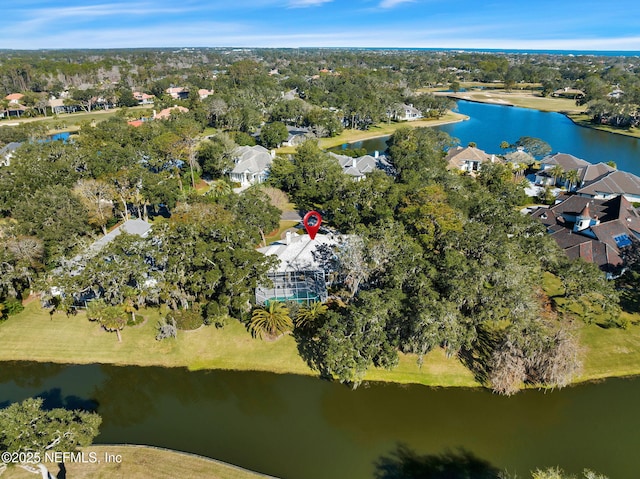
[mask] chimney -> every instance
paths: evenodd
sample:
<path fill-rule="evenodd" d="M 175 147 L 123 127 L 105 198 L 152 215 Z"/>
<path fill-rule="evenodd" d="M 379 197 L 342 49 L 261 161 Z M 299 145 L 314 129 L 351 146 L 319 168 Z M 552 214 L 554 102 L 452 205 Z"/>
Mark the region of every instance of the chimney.
<path fill-rule="evenodd" d="M 291 243 L 291 232 L 287 230 L 285 240 L 286 245 L 290 245 Z"/>
<path fill-rule="evenodd" d="M 374 153 L 374 158 L 376 158 L 376 160 L 379 156 L 379 152 L 377 149 Z"/>
<path fill-rule="evenodd" d="M 273 148 L 270 152 L 271 158 L 274 159 L 276 155 L 275 149 L 274 151 Z"/>
<path fill-rule="evenodd" d="M 153 114 L 152 118 L 155 119 L 157 115 L 157 113 L 155 109 L 153 109 Z"/>
<path fill-rule="evenodd" d="M 352 160 L 352 164 L 351 166 L 355 168 L 357 164 L 357 158 L 353 157 Z"/>

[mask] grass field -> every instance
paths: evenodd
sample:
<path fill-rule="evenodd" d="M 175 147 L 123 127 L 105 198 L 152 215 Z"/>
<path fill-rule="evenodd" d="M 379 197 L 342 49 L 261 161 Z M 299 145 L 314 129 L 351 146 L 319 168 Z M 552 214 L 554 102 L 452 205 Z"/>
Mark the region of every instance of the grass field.
<path fill-rule="evenodd" d="M 298 355 L 296 344 L 293 336 L 286 336 L 275 342 L 267 342 L 252 338 L 242 323 L 232 318 L 224 328 L 205 327 L 191 332 L 179 332 L 177 340 L 155 341 L 155 329 L 160 314 L 158 310 L 142 311 L 147 321 L 139 326 L 125 328 L 122 333 L 123 341 L 119 343 L 115 335 L 104 331 L 95 323 L 89 322 L 83 312 L 70 317 L 58 312 L 51 317 L 36 301 L 27 305 L 25 311 L 0 324 L 0 361 L 15 360 L 82 364 L 97 363 L 150 366 L 185 367 L 193 370 L 206 369 L 250 370 L 309 375 L 316 375 Z M 478 386 L 470 372 L 456 358 L 448 358 L 438 349 L 426 356 L 423 367 L 419 369 L 415 355 L 401 355 L 399 367 L 391 371 L 372 369 L 365 379 L 403 383 L 417 383 L 435 386 Z"/>
<path fill-rule="evenodd" d="M 191 332 L 179 332 L 176 340 L 155 341 L 155 328 L 161 313 L 157 310 L 147 310 L 142 312 L 146 319 L 144 324 L 123 329 L 123 342 L 118 342 L 114 333 L 105 332 L 95 323 L 89 322 L 83 313 L 70 317 L 58 312 L 51 316 L 34 301 L 20 314 L 0 324 L 0 361 L 14 360 L 84 364 L 97 363 L 149 366 L 186 367 L 192 370 L 207 369 L 248 370 L 309 375 L 316 375 L 299 356 L 294 338 L 288 335 L 273 343 L 252 338 L 242 323 L 231 318 L 224 328 L 205 327 Z M 626 330 L 616 329 L 604 329 L 596 325 L 584 326 L 579 323 L 578 330 L 584 349 L 584 370 L 578 381 L 583 381 L 611 376 L 640 375 L 640 326 L 635 325 Z M 417 367 L 417 356 L 401 354 L 399 365 L 391 371 L 373 368 L 366 374 L 366 380 L 402 383 L 414 383 L 432 386 L 479 386 L 472 374 L 457 358 L 447 358 L 440 348 L 426 355 L 422 368 Z"/>
<path fill-rule="evenodd" d="M 96 445 L 82 449 L 87 458 L 92 451 L 101 462 L 95 464 L 65 463 L 66 477 L 77 479 L 139 479 L 152 477 L 156 479 L 174 479 L 178 476 L 182 479 L 255 479 L 269 477 L 199 456 L 161 449 L 142 446 L 118 446 L 107 445 L 101 446 Z M 15 467 L 0 475 L 4 479 L 32 479 L 34 475 L 22 469 Z M 120 463 L 104 463 L 105 454 L 122 457 Z M 51 473 L 57 474 L 59 469 L 58 464 L 46 464 Z"/>
<path fill-rule="evenodd" d="M 636 128 L 630 128 L 626 129 L 616 128 L 610 126 L 604 125 L 595 125 L 589 121 L 590 119 L 588 115 L 584 114 L 569 114 L 568 117 L 577 125 L 598 130 L 620 135 L 629 136 L 636 138 L 640 138 L 640 129 Z"/>
<path fill-rule="evenodd" d="M 117 115 L 122 109 L 118 108 L 114 108 L 109 110 L 99 110 L 89 113 L 83 112 L 64 114 L 54 116 L 17 119 L 12 119 L 6 123 L 0 122 L 0 127 L 7 123 L 15 124 L 16 123 L 41 122 L 49 127 L 51 133 L 55 133 L 63 131 L 74 131 L 78 130 L 81 124 L 88 121 L 103 121 Z M 134 116 L 143 116 L 152 114 L 150 108 L 143 106 L 127 108 L 126 112 L 130 112 Z"/>
<path fill-rule="evenodd" d="M 535 92 L 518 90 L 508 91 L 496 89 L 494 90 L 473 90 L 462 92 L 454 93 L 434 92 L 439 95 L 445 95 L 453 98 L 474 101 L 476 102 L 515 106 L 551 112 L 574 113 L 582 113 L 587 108 L 584 106 L 576 106 L 575 101 L 571 99 L 562 98 L 544 97 Z"/>

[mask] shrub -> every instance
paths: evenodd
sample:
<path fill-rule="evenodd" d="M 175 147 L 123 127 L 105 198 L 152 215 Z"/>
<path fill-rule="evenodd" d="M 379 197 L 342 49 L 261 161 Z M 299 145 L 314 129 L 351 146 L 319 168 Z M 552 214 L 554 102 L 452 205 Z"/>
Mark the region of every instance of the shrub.
<path fill-rule="evenodd" d="M 21 301 L 15 298 L 7 298 L 3 304 L 4 305 L 3 312 L 8 316 L 14 315 L 19 313 L 24 310 L 24 306 L 23 306 Z"/>
<path fill-rule="evenodd" d="M 174 321 L 178 330 L 192 330 L 196 329 L 204 324 L 204 319 L 201 314 L 199 307 L 194 307 L 191 309 L 183 309 L 172 311 L 165 318 L 170 321 Z"/>
<path fill-rule="evenodd" d="M 177 328 L 175 320 L 166 318 L 164 318 L 158 321 L 157 327 L 158 331 L 156 335 L 156 340 L 160 340 L 168 338 L 177 338 Z"/>
<path fill-rule="evenodd" d="M 214 301 L 210 301 L 207 305 L 204 312 L 204 325 L 212 325 L 217 328 L 221 328 L 225 326 L 227 322 L 229 312 L 228 308 Z"/>

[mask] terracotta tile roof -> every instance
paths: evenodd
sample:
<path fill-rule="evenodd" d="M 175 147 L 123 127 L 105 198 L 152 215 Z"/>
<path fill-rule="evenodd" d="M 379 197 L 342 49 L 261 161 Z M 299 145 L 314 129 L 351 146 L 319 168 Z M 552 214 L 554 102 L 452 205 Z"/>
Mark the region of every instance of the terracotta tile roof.
<path fill-rule="evenodd" d="M 172 106 L 174 107 L 166 108 L 162 110 L 154 116 L 154 119 L 168 119 L 170 118 L 172 113 L 176 112 L 181 113 L 185 113 L 189 111 L 190 110 L 186 108 L 181 106 Z"/>
<path fill-rule="evenodd" d="M 20 100 L 24 97 L 24 95 L 20 93 L 12 93 L 14 94 L 10 94 L 5 97 L 5 100 L 16 102 Z"/>

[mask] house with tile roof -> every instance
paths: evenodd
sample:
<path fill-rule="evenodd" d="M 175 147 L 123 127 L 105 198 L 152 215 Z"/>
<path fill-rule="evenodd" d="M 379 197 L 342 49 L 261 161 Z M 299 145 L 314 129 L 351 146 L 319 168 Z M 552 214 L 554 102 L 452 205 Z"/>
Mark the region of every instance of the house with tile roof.
<path fill-rule="evenodd" d="M 175 105 L 172 107 L 163 109 L 158 113 L 154 112 L 153 119 L 157 119 L 162 120 L 170 119 L 172 114 L 177 114 L 189 112 L 189 109 L 182 106 Z"/>
<path fill-rule="evenodd" d="M 622 262 L 620 250 L 631 243 L 633 239 L 640 239 L 640 212 L 622 195 L 607 199 L 596 199 L 574 195 L 551 207 L 538 209 L 531 214 L 546 227 L 547 231 L 571 259 L 580 258 L 596 264 L 610 276 L 614 276 Z"/>
<path fill-rule="evenodd" d="M 173 86 L 166 89 L 165 93 L 170 96 L 174 99 L 181 100 L 187 99 L 189 95 L 189 91 L 187 88 L 183 87 L 173 87 Z"/>
<path fill-rule="evenodd" d="M 135 92 L 132 92 L 133 97 L 137 100 L 139 105 L 142 105 L 153 104 L 155 100 L 155 96 L 141 92 L 137 91 L 133 91 Z"/>
<path fill-rule="evenodd" d="M 613 198 L 619 195 L 623 195 L 629 202 L 636 203 L 640 203 L 640 177 L 628 172 L 612 169 L 613 170 L 591 181 L 585 182 L 582 187 L 577 190 L 577 194 L 582 197 L 586 197 L 596 199 L 608 199 Z"/>
<path fill-rule="evenodd" d="M 350 176 L 356 181 L 364 180 L 366 176 L 375 170 L 381 170 L 388 174 L 393 175 L 395 171 L 392 165 L 390 164 L 385 155 L 380 155 L 377 151 L 372 155 L 366 155 L 356 158 L 344 155 L 340 155 L 329 151 L 329 155 L 336 159 L 342 168 L 344 173 Z"/>
<path fill-rule="evenodd" d="M 6 96 L 5 95 L 5 100 L 6 100 L 11 104 L 19 104 L 21 99 L 24 97 L 24 94 L 18 93 L 13 93 Z"/>
<path fill-rule="evenodd" d="M 303 235 L 287 232 L 285 239 L 274 243 L 266 247 L 257 250 L 263 254 L 276 257 L 279 261 L 266 275 L 272 284 L 258 286 L 255 291 L 256 304 L 267 304 L 271 301 L 294 301 L 307 305 L 314 302 L 323 302 L 327 300 L 328 294 L 327 289 L 331 274 L 329 266 L 326 260 L 327 254 L 333 256 L 333 250 L 341 246 L 344 238 L 340 235 L 328 234 L 317 234 L 313 241 L 308 234 Z"/>
<path fill-rule="evenodd" d="M 238 183 L 243 187 L 264 182 L 266 179 L 271 165 L 275 156 L 275 151 L 271 151 L 259 145 L 254 146 L 241 146 L 236 149 L 234 153 L 234 167 L 229 173 L 230 181 Z"/>
<path fill-rule="evenodd" d="M 499 161 L 493 154 L 488 154 L 482 150 L 472 146 L 462 147 L 457 145 L 457 147 L 449 149 L 445 158 L 448 169 L 457 170 L 475 175 L 479 171 L 482 164 L 485 163 L 491 163 Z"/>
<path fill-rule="evenodd" d="M 203 89 L 199 89 L 198 92 L 199 97 L 201 100 L 206 98 L 214 94 L 214 92 L 213 90 Z"/>

